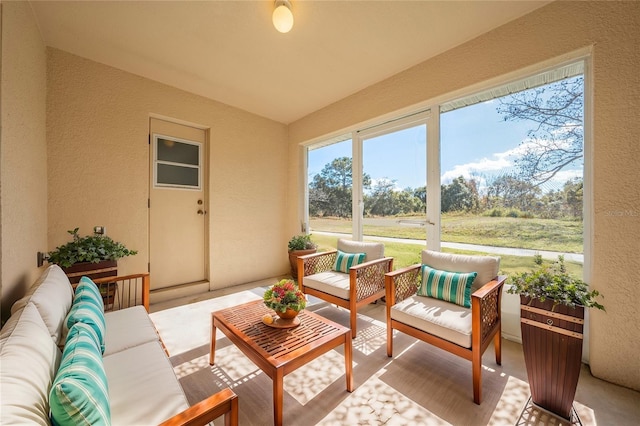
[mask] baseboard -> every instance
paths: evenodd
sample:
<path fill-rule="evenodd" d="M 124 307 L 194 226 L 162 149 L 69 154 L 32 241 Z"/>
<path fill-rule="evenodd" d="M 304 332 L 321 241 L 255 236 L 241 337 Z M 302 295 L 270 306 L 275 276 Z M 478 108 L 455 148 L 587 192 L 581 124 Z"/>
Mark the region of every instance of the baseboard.
<path fill-rule="evenodd" d="M 199 281 L 201 282 L 190 283 L 158 289 L 152 290 L 150 292 L 150 303 L 154 304 L 168 301 L 183 297 L 186 297 L 205 293 L 209 291 L 209 281 Z"/>

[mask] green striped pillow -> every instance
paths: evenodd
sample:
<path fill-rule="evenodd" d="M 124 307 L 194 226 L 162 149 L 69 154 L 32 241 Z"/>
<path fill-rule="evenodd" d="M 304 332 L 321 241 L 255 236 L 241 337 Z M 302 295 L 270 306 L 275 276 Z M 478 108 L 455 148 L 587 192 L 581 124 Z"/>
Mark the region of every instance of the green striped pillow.
<path fill-rule="evenodd" d="M 51 421 L 53 425 L 111 425 L 111 418 L 107 380 L 96 334 L 87 324 L 78 323 L 73 325 L 67 337 L 61 362 L 49 393 L 49 401 L 51 413 Z"/>
<path fill-rule="evenodd" d="M 83 276 L 78 284 L 76 288 L 74 297 L 74 301 L 77 299 L 90 301 L 100 307 L 103 313 L 104 311 L 104 304 L 103 299 L 97 286 L 89 277 Z"/>
<path fill-rule="evenodd" d="M 454 303 L 467 308 L 471 308 L 471 286 L 478 272 L 462 273 L 449 272 L 434 269 L 426 265 L 422 265 L 422 281 L 417 292 L 418 295 L 431 297 Z"/>
<path fill-rule="evenodd" d="M 105 347 L 105 340 L 106 326 L 104 314 L 100 308 L 93 302 L 80 299 L 75 299 L 66 319 L 66 325 L 69 330 L 75 323 L 82 323 L 86 324 L 92 328 L 98 338 L 100 350 L 104 353 Z"/>
<path fill-rule="evenodd" d="M 349 273 L 350 268 L 364 262 L 366 255 L 365 253 L 346 253 L 339 250 L 337 251 L 336 260 L 333 269 L 338 272 Z"/>

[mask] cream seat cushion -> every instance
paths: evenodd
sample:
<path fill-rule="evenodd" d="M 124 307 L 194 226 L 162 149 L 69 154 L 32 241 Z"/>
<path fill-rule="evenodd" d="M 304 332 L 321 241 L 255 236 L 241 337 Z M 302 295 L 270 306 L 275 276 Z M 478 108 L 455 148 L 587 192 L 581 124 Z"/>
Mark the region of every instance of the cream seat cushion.
<path fill-rule="evenodd" d="M 350 280 L 349 274 L 347 274 L 331 270 L 311 275 L 304 277 L 304 286 L 338 297 L 342 299 L 349 300 Z"/>
<path fill-rule="evenodd" d="M 104 357 L 103 361 L 108 383 L 111 411 L 112 426 L 147 425 L 156 425 L 189 407 L 183 391 L 175 377 L 171 363 L 165 354 L 158 340 L 147 343 Z"/>
<path fill-rule="evenodd" d="M 405 324 L 434 335 L 466 348 L 471 348 L 472 322 L 471 309 L 445 301 L 429 297 L 414 295 L 391 307 L 391 318 Z"/>
<path fill-rule="evenodd" d="M 106 325 L 105 344 L 105 356 L 142 344 L 160 340 L 155 327 L 143 306 L 138 305 L 133 307 L 110 312 L 106 312 L 104 316 Z"/>

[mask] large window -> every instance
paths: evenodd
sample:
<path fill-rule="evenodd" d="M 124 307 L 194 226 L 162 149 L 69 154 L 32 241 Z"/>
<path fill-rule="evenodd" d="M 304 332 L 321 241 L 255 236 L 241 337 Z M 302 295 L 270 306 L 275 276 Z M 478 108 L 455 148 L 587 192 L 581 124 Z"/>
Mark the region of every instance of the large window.
<path fill-rule="evenodd" d="M 584 165 L 584 61 L 580 60 L 432 107 L 431 112 L 409 115 L 308 147 L 308 180 L 309 222 L 312 233 L 326 232 L 343 234 L 356 239 L 392 238 L 406 242 L 414 241 L 433 249 L 445 249 L 530 256 L 534 253 L 565 253 L 566 260 L 582 264 L 583 242 L 583 211 L 585 188 Z"/>

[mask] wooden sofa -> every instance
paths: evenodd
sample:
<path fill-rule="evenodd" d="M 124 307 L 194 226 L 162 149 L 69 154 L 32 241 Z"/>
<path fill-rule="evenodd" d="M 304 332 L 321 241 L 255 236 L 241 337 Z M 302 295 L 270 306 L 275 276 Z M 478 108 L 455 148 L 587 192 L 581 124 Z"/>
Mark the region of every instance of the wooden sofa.
<path fill-rule="evenodd" d="M 155 328 L 143 306 L 136 306 L 104 314 L 104 351 L 101 357 L 98 350 L 96 358 L 101 361 L 99 370 L 104 372 L 108 386 L 109 423 L 114 425 L 153 424 L 178 425 L 194 425 L 207 424 L 223 414 L 227 425 L 238 425 L 238 397 L 229 389 L 224 389 L 190 408 Z M 60 350 L 60 345 L 68 342 L 65 338 L 66 318 L 78 298 L 63 271 L 55 264 L 46 269 L 24 297 L 14 303 L 10 317 L 0 332 L 0 375 L 1 391 L 0 424 L 51 424 L 50 394 L 61 364 L 73 357 Z M 94 381 L 93 370 L 86 373 L 80 372 L 74 379 L 87 383 Z M 87 403 L 84 408 L 90 417 L 93 405 Z M 84 322 L 81 327 L 90 327 Z"/>

